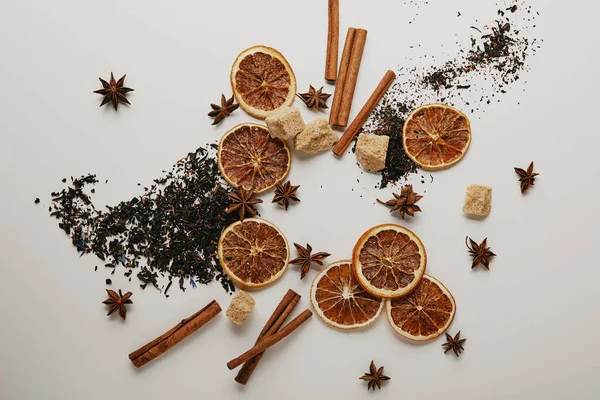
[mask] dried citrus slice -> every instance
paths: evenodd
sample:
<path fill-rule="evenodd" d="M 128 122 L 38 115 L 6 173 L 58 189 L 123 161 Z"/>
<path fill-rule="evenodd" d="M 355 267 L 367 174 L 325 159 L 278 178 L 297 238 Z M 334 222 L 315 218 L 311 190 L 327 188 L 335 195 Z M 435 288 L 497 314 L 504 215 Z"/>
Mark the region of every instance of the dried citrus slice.
<path fill-rule="evenodd" d="M 243 221 L 237 221 L 226 228 L 221 235 L 218 245 L 218 253 L 220 264 L 228 276 L 236 283 L 245 288 L 259 288 L 272 283 L 281 277 L 287 267 L 289 259 L 289 247 L 286 239 L 279 229 L 268 221 L 256 218 L 248 218 Z"/>
<path fill-rule="evenodd" d="M 257 124 L 248 123 L 235 126 L 223 136 L 219 144 L 218 153 L 218 163 L 221 173 L 227 182 L 234 187 L 239 187 L 259 193 L 265 191 L 279 183 L 287 176 L 291 166 L 291 153 L 285 142 L 280 139 L 271 137 L 266 127 Z"/>
<path fill-rule="evenodd" d="M 410 113 L 405 122 L 403 130 L 403 144 L 405 152 L 416 164 L 425 169 L 434 170 L 448 168 L 462 159 L 469 147 L 471 140 L 471 129 L 468 117 L 458 110 L 444 104 L 431 104 L 419 107 Z"/>
<path fill-rule="evenodd" d="M 352 262 L 356 276 L 360 284 L 370 293 L 378 297 L 391 298 L 404 296 L 415 288 L 423 276 L 426 266 L 426 251 L 421 241 L 413 232 L 406 228 L 395 224 L 385 224 L 371 228 L 361 236 L 353 250 Z"/>
<path fill-rule="evenodd" d="M 332 263 L 319 273 L 314 280 L 311 287 L 311 302 L 318 316 L 329 325 L 342 330 L 348 330 L 366 327 L 376 320 L 382 311 L 385 300 L 376 297 L 367 292 L 358 282 L 353 272 L 351 260 L 345 260 Z"/>
<path fill-rule="evenodd" d="M 449 326 L 455 316 L 456 306 L 453 296 L 441 282 L 429 275 L 424 275 L 421 281 L 414 291 L 402 298 L 388 299 L 386 305 L 388 319 L 392 326 L 398 333 L 406 338 L 418 341 L 424 341 L 433 339 L 442 334 Z"/>
<path fill-rule="evenodd" d="M 238 55 L 232 67 L 230 78 L 234 94 L 241 107 L 248 113 L 256 118 L 263 119 L 279 108 L 293 104 L 296 88 L 296 79 L 294 73 L 285 57 L 278 51 L 269 47 L 258 45 L 247 49 Z"/>

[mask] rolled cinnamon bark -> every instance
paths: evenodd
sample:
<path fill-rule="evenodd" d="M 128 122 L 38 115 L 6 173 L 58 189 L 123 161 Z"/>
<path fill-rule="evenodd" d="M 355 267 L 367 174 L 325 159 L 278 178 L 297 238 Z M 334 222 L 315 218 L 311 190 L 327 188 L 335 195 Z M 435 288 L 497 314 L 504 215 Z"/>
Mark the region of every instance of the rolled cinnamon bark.
<path fill-rule="evenodd" d="M 350 27 L 348 30 L 340 63 L 334 95 L 330 112 L 330 117 L 329 121 L 330 125 L 337 125 L 338 118 L 342 101 L 343 93 L 349 65 L 356 32 L 356 28 Z"/>
<path fill-rule="evenodd" d="M 227 367 L 230 369 L 234 369 L 258 354 L 263 352 L 270 347 L 283 339 L 294 331 L 307 320 L 312 317 L 312 313 L 308 308 L 277 332 L 261 340 L 253 347 L 243 354 L 227 363 Z"/>
<path fill-rule="evenodd" d="M 328 28 L 327 45 L 326 56 L 325 79 L 329 81 L 335 81 L 337 73 L 338 52 L 339 40 L 339 0 L 328 0 Z"/>
<path fill-rule="evenodd" d="M 333 148 L 333 153 L 340 157 L 344 154 L 349 145 L 362 127 L 389 87 L 396 77 L 396 75 L 393 71 L 388 70 L 372 94 L 356 117 Z"/>
<path fill-rule="evenodd" d="M 336 124 L 339 126 L 346 126 L 348 122 L 356 86 L 363 53 L 366 41 L 367 31 L 363 29 L 357 29 L 354 41 L 346 79 L 344 85 L 340 109 Z"/>
<path fill-rule="evenodd" d="M 173 347 L 201 327 L 212 319 L 221 312 L 221 308 L 217 302 L 213 300 L 206 306 L 191 316 L 183 320 L 169 331 L 135 351 L 129 354 L 129 358 L 135 367 L 139 368 L 162 354 Z"/>
<path fill-rule="evenodd" d="M 260 333 L 255 343 L 257 343 L 266 336 L 269 336 L 278 331 L 299 301 L 301 296 L 292 290 L 290 289 L 276 308 L 272 315 L 267 322 Z M 245 385 L 260 361 L 265 352 L 262 352 L 251 358 L 243 364 L 235 379 L 236 382 Z"/>

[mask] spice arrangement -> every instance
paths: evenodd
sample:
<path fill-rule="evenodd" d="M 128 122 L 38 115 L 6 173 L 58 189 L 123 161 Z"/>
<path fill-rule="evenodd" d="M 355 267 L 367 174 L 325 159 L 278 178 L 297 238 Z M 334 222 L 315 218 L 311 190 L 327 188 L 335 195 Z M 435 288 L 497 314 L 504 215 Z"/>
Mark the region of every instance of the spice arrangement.
<path fill-rule="evenodd" d="M 262 195 L 273 190 L 272 202 L 288 210 L 290 205 L 300 203 L 296 187 L 287 179 L 295 152 L 311 155 L 330 151 L 341 158 L 354 141 L 356 157 L 363 169 L 381 173 L 381 188 L 396 182 L 419 170 L 434 171 L 451 168 L 466 157 L 474 135 L 469 118 L 457 105 L 460 91 L 472 88 L 465 80 L 472 74 L 485 73 L 502 80 L 493 87 L 500 92 L 527 68 L 525 61 L 534 49 L 529 40 L 513 29 L 508 15 L 517 13 L 522 2 L 498 13 L 500 19 L 481 34 L 459 58 L 423 70 L 387 71 L 354 120 L 348 125 L 367 38 L 367 30 L 349 27 L 338 66 L 339 0 L 329 0 L 324 79 L 336 85 L 330 110 L 327 102 L 331 95 L 310 85 L 307 93 L 297 93 L 296 77 L 289 62 L 279 50 L 259 44 L 242 51 L 234 60 L 229 76 L 233 97 L 221 96 L 220 104 L 211 104 L 212 125 L 219 125 L 239 107 L 250 116 L 265 123 L 246 122 L 230 128 L 222 135 L 218 145 L 200 148 L 178 161 L 168 173 L 154 180 L 142 195 L 99 211 L 92 198 L 100 182 L 93 173 L 70 181 L 69 187 L 53 193 L 49 211 L 80 254 L 93 254 L 113 273 L 122 266 L 129 281 L 135 270 L 142 289 L 151 284 L 166 296 L 175 279 L 181 290 L 217 280 L 229 294 L 237 289 L 262 289 L 281 279 L 290 264 L 299 266 L 302 281 L 315 265 L 320 269 L 309 288 L 312 308 L 323 323 L 342 332 L 369 327 L 384 312 L 394 332 L 406 339 L 418 342 L 432 341 L 445 333 L 444 353 L 451 351 L 458 357 L 464 350 L 465 339 L 446 333 L 456 314 L 457 304 L 449 288 L 428 273 L 427 248 L 415 232 L 401 225 L 390 223 L 375 225 L 359 236 L 347 258 L 324 265 L 330 253 L 313 251 L 312 245 L 293 243 L 298 256 L 291 260 L 290 246 L 284 232 L 267 219 L 258 218 L 257 205 L 263 203 Z M 308 308 L 286 323 L 302 296 L 289 289 L 249 349 L 226 364 L 229 369 L 241 367 L 234 381 L 246 385 L 266 350 L 288 337 L 313 316 Z M 128 356 L 137 369 L 161 355 L 216 317 L 222 310 L 216 300 Z M 491 213 L 492 187 L 469 185 L 462 211 L 471 218 L 482 219 Z M 423 210 L 417 204 L 423 197 L 407 184 L 388 201 L 376 200 L 403 219 Z M 242 325 L 257 304 L 249 292 L 238 290 L 225 313 L 232 323 Z M 124 86 L 125 75 L 116 82 L 111 72 L 109 83 L 100 78 L 103 88 L 94 92 L 104 96 L 101 106 L 110 102 L 117 111 L 119 103 L 130 104 L 125 95 L 133 90 Z M 488 270 L 494 256 L 485 238 L 480 244 L 468 236 L 465 241 L 473 268 L 481 265 Z M 108 316 L 116 312 L 124 321 L 132 292 L 107 290 Z M 391 379 L 371 361 L 369 372 L 359 378 L 368 382 L 367 390 L 379 389 Z M 516 168 L 522 194 L 534 185 L 536 176 L 533 161 L 527 169 Z M 309 108 L 330 115 L 306 123 L 300 110 L 292 106 L 296 96 Z M 340 138 L 331 126 L 347 127 Z M 425 101 L 427 89 L 434 92 L 433 101 Z"/>

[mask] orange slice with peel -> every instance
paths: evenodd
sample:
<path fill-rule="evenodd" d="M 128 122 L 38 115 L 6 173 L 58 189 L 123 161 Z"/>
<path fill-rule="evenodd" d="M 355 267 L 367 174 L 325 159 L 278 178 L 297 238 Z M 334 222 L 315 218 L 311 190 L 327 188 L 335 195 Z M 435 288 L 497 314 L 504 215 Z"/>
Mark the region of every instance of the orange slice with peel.
<path fill-rule="evenodd" d="M 367 292 L 358 282 L 354 274 L 350 260 L 342 260 L 330 264 L 315 277 L 311 287 L 311 302 L 318 316 L 328 325 L 343 330 L 349 330 L 363 328 L 369 325 L 377 319 L 383 308 L 385 300 L 374 296 Z"/>
<path fill-rule="evenodd" d="M 271 284 L 281 277 L 288 265 L 290 252 L 288 243 L 281 231 L 273 224 L 265 220 L 256 218 L 247 218 L 242 221 L 235 222 L 226 228 L 221 235 L 218 245 L 218 253 L 220 264 L 227 275 L 236 283 L 245 288 L 259 288 Z"/>
<path fill-rule="evenodd" d="M 293 103 L 296 92 L 296 80 L 293 70 L 284 56 L 277 50 L 266 46 L 258 45 L 247 49 L 238 55 L 232 67 L 230 77 L 233 92 L 240 106 L 249 114 L 258 119 L 264 119 L 281 107 L 289 106 Z"/>
<path fill-rule="evenodd" d="M 417 165 L 426 170 L 437 170 L 447 168 L 455 164 L 463 158 L 469 147 L 471 140 L 471 129 L 468 117 L 457 109 L 444 104 L 428 104 L 420 107 L 411 112 L 405 122 L 403 129 L 403 144 L 405 152 Z"/>
<path fill-rule="evenodd" d="M 456 309 L 455 301 L 451 293 L 440 281 L 429 275 L 425 275 L 414 291 L 404 297 L 386 300 L 387 317 L 394 330 L 407 339 L 418 341 L 427 341 L 437 337 L 447 330 L 455 315 Z"/>
<path fill-rule="evenodd" d="M 378 297 L 389 298 L 401 297 L 409 293 L 417 286 L 425 271 L 427 258 L 425 249 L 420 239 L 410 230 L 402 226 L 394 224 L 382 224 L 374 227 L 365 232 L 360 238 L 354 248 L 352 258 L 352 262 L 356 276 L 360 284 L 370 293 Z"/>
<path fill-rule="evenodd" d="M 236 126 L 224 134 L 219 144 L 218 151 L 218 163 L 220 171 L 225 180 L 233 187 L 239 187 L 259 193 L 264 192 L 282 181 L 287 175 L 291 167 L 291 153 L 286 143 L 278 138 L 272 138 L 265 126 L 249 123 L 245 123 Z"/>

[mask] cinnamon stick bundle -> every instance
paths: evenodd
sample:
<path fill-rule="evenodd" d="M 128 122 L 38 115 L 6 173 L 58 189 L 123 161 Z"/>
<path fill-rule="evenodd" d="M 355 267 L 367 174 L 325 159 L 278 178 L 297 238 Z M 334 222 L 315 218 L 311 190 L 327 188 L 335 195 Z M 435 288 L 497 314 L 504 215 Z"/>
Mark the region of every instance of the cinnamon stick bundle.
<path fill-rule="evenodd" d="M 264 336 L 269 336 L 278 331 L 292 311 L 300 299 L 300 295 L 290 289 L 285 295 L 261 331 L 256 341 L 257 344 Z M 260 361 L 265 352 L 262 352 L 251 358 L 243 364 L 235 379 L 236 382 L 245 385 Z"/>
<path fill-rule="evenodd" d="M 367 35 L 367 31 L 363 29 L 357 29 L 350 27 L 348 31 L 340 65 L 337 83 L 332 104 L 329 123 L 332 125 L 343 126 L 347 125 L 351 109 L 359 71 Z"/>
<path fill-rule="evenodd" d="M 312 313 L 308 308 L 277 332 L 269 336 L 264 337 L 264 339 L 255 344 L 256 345 L 243 354 L 227 363 L 227 366 L 230 370 L 236 368 L 255 356 L 263 352 L 270 347 L 283 339 L 294 331 L 311 317 L 312 317 Z"/>
<path fill-rule="evenodd" d="M 170 330 L 164 334 L 133 352 L 129 354 L 129 358 L 135 367 L 138 368 L 144 365 L 173 347 L 201 327 L 212 319 L 221 312 L 221 308 L 217 302 L 213 300 L 206 306 L 188 318 L 184 319 Z"/>
<path fill-rule="evenodd" d="M 338 52 L 339 40 L 339 0 L 328 0 L 328 26 L 327 45 L 326 56 L 325 79 L 329 81 L 335 81 L 337 73 Z"/>
<path fill-rule="evenodd" d="M 333 153 L 340 157 L 342 156 L 354 138 L 357 134 L 392 83 L 396 79 L 396 75 L 393 71 L 388 70 L 378 85 L 361 110 L 332 149 Z"/>

